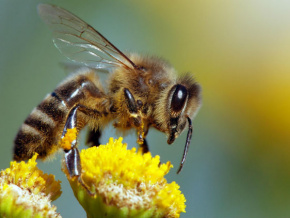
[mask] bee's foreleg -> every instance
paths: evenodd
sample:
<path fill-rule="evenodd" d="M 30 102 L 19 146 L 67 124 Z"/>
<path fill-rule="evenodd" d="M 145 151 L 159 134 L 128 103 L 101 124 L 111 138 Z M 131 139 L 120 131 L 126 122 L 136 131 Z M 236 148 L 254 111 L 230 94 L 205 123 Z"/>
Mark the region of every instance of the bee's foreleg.
<path fill-rule="evenodd" d="M 147 127 L 149 126 L 143 126 L 142 130 L 137 131 L 138 138 L 137 141 L 139 145 L 142 149 L 142 153 L 144 154 L 145 153 L 150 152 L 148 143 L 147 142 L 146 137 L 148 133 L 149 128 Z"/>
<path fill-rule="evenodd" d="M 142 148 L 142 152 L 143 154 L 149 152 L 150 152 L 148 144 L 146 139 L 144 137 L 143 142 L 144 143 L 140 144 L 140 147 Z"/>
<path fill-rule="evenodd" d="M 126 104 L 130 113 L 132 114 L 136 114 L 137 112 L 137 104 L 132 93 L 128 90 L 130 89 L 124 88 L 124 97 L 125 95 Z"/>

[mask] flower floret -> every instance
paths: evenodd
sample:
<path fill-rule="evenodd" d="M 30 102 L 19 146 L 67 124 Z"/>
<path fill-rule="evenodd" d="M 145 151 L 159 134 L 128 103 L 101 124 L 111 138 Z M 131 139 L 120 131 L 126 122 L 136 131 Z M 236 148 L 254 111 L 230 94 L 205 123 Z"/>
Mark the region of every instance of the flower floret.
<path fill-rule="evenodd" d="M 36 217 L 40 218 L 43 217 L 61 217 L 56 211 L 56 207 L 51 205 L 51 201 L 59 197 L 61 193 L 60 188 L 60 181 L 55 181 L 54 176 L 52 175 L 45 174 L 37 168 L 36 163 L 37 154 L 35 154 L 27 163 L 23 162 L 18 163 L 14 161 L 10 163 L 10 168 L 0 171 L 0 217 Z"/>
<path fill-rule="evenodd" d="M 80 154 L 82 169 L 82 180 L 89 188 L 93 188 L 96 195 L 93 197 L 89 196 L 81 199 L 77 197 L 83 195 L 79 193 L 82 186 L 76 184 L 77 181 L 70 178 L 66 169 L 64 169 L 75 193 L 75 195 L 88 213 L 92 213 L 91 208 L 98 206 L 87 207 L 93 201 L 100 203 L 101 200 L 103 206 L 114 207 L 122 209 L 130 214 L 141 213 L 143 217 L 179 217 L 180 213 L 185 211 L 185 200 L 184 195 L 180 192 L 179 187 L 175 182 L 168 184 L 164 176 L 166 175 L 173 166 L 170 162 L 160 164 L 160 156 L 152 157 L 150 153 L 142 154 L 141 150 L 136 151 L 137 148 L 127 149 L 127 145 L 122 143 L 122 137 L 116 140 L 110 138 L 108 144 L 90 148 L 81 151 Z M 99 213 L 97 217 L 103 217 Z M 95 210 L 93 213 L 96 214 Z"/>

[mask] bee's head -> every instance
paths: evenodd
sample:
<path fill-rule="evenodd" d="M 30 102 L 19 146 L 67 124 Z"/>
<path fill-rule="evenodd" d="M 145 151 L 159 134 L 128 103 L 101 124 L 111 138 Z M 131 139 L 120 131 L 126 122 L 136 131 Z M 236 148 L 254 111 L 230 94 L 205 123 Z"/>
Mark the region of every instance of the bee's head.
<path fill-rule="evenodd" d="M 168 144 L 172 144 L 177 136 L 182 132 L 186 125 L 186 116 L 184 116 L 184 110 L 185 110 L 187 106 L 188 96 L 188 92 L 186 87 L 180 84 L 175 84 L 171 89 L 169 93 L 168 100 L 168 107 L 169 111 L 168 124 L 168 141 L 167 139 Z"/>
<path fill-rule="evenodd" d="M 191 121 L 188 120 L 195 115 L 200 105 L 200 86 L 196 83 L 190 78 L 185 77 L 178 83 L 174 85 L 168 93 L 167 104 L 168 117 L 167 118 L 167 132 L 168 140 L 167 139 L 168 144 L 174 143 L 174 141 L 180 134 L 185 128 L 187 123 Z"/>
<path fill-rule="evenodd" d="M 158 124 L 156 128 L 163 132 L 167 135 L 167 143 L 172 144 L 175 140 L 182 132 L 187 125 L 188 131 L 185 147 L 185 152 L 183 158 L 185 160 L 186 155 L 188 147 L 190 143 L 191 135 L 192 131 L 191 118 L 194 117 L 200 106 L 201 101 L 200 92 L 201 92 L 200 87 L 194 80 L 191 75 L 188 74 L 176 80 L 176 83 L 168 87 L 166 92 L 164 91 L 157 103 L 156 107 L 156 111 L 155 118 Z"/>

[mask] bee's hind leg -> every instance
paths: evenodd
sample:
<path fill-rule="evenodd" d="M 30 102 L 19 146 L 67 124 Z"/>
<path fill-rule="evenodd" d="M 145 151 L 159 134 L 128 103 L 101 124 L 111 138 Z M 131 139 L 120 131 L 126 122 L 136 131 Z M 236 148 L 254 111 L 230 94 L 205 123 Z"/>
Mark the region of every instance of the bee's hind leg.
<path fill-rule="evenodd" d="M 70 176 L 72 177 L 76 176 L 80 176 L 81 172 L 80 156 L 76 144 L 77 146 L 77 138 L 74 139 L 74 140 L 70 142 L 70 147 L 66 146 L 67 147 L 63 147 L 65 154 L 65 162 Z M 79 107 L 80 106 L 74 106 L 76 107 L 72 108 L 67 118 L 63 131 L 62 136 L 62 140 L 66 135 L 66 134 L 69 130 L 74 129 L 76 130 L 77 124 L 77 111 Z"/>
<path fill-rule="evenodd" d="M 81 178 L 81 168 L 80 155 L 77 146 L 77 140 L 76 135 L 75 139 L 70 142 L 70 147 L 63 147 L 63 149 L 65 153 L 65 161 L 68 172 L 71 178 L 72 177 L 78 177 L 78 179 L 81 185 L 87 190 L 89 194 L 93 195 L 93 194 L 85 184 Z M 101 113 L 95 110 L 82 105 L 76 105 L 76 106 L 72 108 L 68 116 L 63 130 L 62 137 L 63 138 L 65 137 L 69 130 L 75 129 L 76 131 L 77 125 L 77 112 L 78 110 L 89 116 L 97 116 Z"/>

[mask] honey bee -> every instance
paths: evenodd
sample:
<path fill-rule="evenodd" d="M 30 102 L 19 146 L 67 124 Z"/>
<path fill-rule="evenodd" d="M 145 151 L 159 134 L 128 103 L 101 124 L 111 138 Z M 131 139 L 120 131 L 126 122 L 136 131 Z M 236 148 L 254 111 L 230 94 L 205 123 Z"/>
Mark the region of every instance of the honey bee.
<path fill-rule="evenodd" d="M 42 102 L 30 113 L 20 128 L 14 142 L 14 159 L 19 161 L 31 158 L 35 151 L 39 154 L 39 158 L 44 159 L 57 150 L 61 148 L 60 141 L 69 129 L 76 128 L 78 132 L 86 126 L 90 127 L 87 143 L 91 145 L 98 145 L 102 130 L 109 122 L 114 121 L 114 128 L 124 131 L 134 128 L 137 132 L 137 142 L 143 148 L 143 152 L 148 152 L 149 148 L 146 139 L 150 126 L 166 134 L 168 144 L 172 143 L 187 126 L 188 131 L 183 156 L 177 173 L 182 169 L 190 143 L 192 134 L 192 120 L 201 105 L 200 87 L 190 74 L 179 76 L 170 64 L 159 58 L 139 55 L 134 53 L 125 55 L 96 30 L 76 16 L 60 7 L 40 3 L 38 7 L 38 14 L 53 31 L 53 41 L 55 45 L 66 57 L 83 65 L 79 70 L 60 83 L 54 91 L 46 96 Z M 81 169 L 79 153 L 77 147 L 77 140 L 73 140 L 69 148 L 63 148 L 65 155 L 65 160 L 70 176 L 80 176 Z M 96 73 L 100 70 L 110 71 L 107 87 L 104 87 Z"/>

